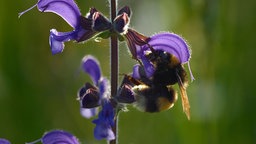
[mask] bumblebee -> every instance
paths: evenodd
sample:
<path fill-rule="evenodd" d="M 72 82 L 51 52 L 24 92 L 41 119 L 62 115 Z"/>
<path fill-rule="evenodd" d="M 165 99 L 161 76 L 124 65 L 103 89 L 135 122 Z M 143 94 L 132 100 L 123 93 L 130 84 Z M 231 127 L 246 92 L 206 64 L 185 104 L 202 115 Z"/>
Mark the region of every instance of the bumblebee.
<path fill-rule="evenodd" d="M 141 111 L 153 113 L 154 112 L 158 112 L 169 109 L 170 108 L 174 105 L 174 103 L 177 99 L 177 94 L 171 86 L 150 85 L 148 85 L 143 82 L 132 77 L 128 75 L 125 75 L 123 81 L 121 89 L 119 91 L 120 93 L 118 94 L 117 101 L 123 103 L 130 103 L 132 104 Z"/>
<path fill-rule="evenodd" d="M 173 88 L 174 84 L 178 83 L 180 91 L 182 102 L 183 110 L 186 114 L 188 119 L 190 119 L 190 107 L 186 91 L 187 84 L 188 82 L 187 78 L 187 74 L 184 68 L 178 59 L 178 58 L 171 54 L 161 50 L 153 50 L 153 49 L 146 54 L 146 58 L 154 65 L 155 70 L 152 76 L 148 78 L 145 73 L 144 67 L 142 66 L 139 67 L 139 72 L 140 78 L 136 79 L 131 76 L 125 75 L 118 94 L 117 101 L 124 103 L 131 103 L 137 108 L 142 111 L 149 112 L 158 112 L 169 109 L 173 106 L 177 99 L 177 92 Z"/>

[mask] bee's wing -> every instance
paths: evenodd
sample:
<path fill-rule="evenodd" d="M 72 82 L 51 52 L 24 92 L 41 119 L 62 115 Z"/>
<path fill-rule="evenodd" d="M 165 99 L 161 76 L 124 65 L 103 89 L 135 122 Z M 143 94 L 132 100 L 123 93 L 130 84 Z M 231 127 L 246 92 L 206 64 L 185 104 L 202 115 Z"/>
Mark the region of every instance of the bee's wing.
<path fill-rule="evenodd" d="M 178 80 L 178 84 L 180 89 L 182 102 L 183 110 L 185 113 L 188 119 L 189 121 L 190 119 L 190 106 L 186 90 L 186 85 L 184 84 L 183 83 L 178 73 L 177 74 Z"/>

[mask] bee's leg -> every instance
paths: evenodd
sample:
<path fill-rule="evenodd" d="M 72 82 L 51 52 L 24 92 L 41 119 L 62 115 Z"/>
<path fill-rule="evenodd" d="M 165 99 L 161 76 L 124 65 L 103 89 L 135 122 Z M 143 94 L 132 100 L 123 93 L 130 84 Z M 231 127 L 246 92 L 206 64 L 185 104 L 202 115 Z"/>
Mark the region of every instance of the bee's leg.
<path fill-rule="evenodd" d="M 186 90 L 186 84 L 183 83 L 181 78 L 179 74 L 177 73 L 176 72 L 178 79 L 178 84 L 180 89 L 182 102 L 183 110 L 185 113 L 188 119 L 190 120 L 190 106 Z"/>

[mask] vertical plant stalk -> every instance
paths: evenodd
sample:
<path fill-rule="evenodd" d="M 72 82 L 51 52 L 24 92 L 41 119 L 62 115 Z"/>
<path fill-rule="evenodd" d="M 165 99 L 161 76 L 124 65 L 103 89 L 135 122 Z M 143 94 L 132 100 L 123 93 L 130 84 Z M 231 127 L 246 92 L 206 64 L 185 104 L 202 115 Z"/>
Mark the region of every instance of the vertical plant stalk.
<path fill-rule="evenodd" d="M 117 92 L 118 78 L 118 40 L 116 35 L 112 35 L 110 38 L 111 54 L 110 59 L 111 57 L 111 95 L 114 96 L 115 96 Z M 116 16 L 116 7 L 117 3 L 116 5 L 117 0 L 111 0 L 111 6 L 110 4 L 111 14 L 111 21 L 113 22 Z"/>
<path fill-rule="evenodd" d="M 110 38 L 111 53 L 110 54 L 111 62 L 110 60 L 111 68 L 111 95 L 112 97 L 116 95 L 117 94 L 118 82 L 118 64 L 119 66 L 118 59 L 118 39 L 116 35 L 112 35 Z M 115 135 L 115 139 L 110 141 L 109 140 L 109 144 L 117 144 L 118 130 L 118 111 L 120 111 L 116 109 L 116 113 L 115 117 L 114 124 L 113 128 L 112 128 Z M 112 24 L 116 16 L 117 10 L 117 0 L 110 0 L 110 12 L 111 18 Z"/>

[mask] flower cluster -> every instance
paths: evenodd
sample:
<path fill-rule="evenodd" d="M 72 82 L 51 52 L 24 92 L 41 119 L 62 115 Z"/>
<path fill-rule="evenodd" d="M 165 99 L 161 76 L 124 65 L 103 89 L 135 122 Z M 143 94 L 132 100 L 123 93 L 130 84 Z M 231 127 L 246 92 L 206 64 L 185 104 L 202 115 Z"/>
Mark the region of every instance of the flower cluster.
<path fill-rule="evenodd" d="M 109 80 L 102 76 L 100 65 L 96 58 L 90 55 L 85 56 L 82 60 L 82 70 L 89 75 L 93 84 L 86 82 L 78 92 L 78 99 L 80 103 L 80 107 L 81 115 L 87 118 L 95 117 L 98 113 L 98 118 L 92 121 L 96 125 L 94 131 L 95 138 L 99 140 L 104 139 L 111 140 L 115 139 L 115 135 L 113 128 L 118 111 L 127 104 L 132 104 L 140 110 L 147 112 L 158 112 L 171 108 L 177 100 L 177 93 L 172 85 L 178 84 L 180 89 L 180 94 L 182 99 L 183 109 L 190 120 L 190 108 L 186 90 L 188 81 L 186 71 L 183 65 L 187 63 L 191 79 L 194 80 L 189 64 L 191 56 L 191 51 L 183 38 L 176 34 L 167 32 L 159 33 L 149 37 L 144 35 L 129 27 L 131 15 L 131 11 L 129 7 L 125 6 L 119 10 L 115 19 L 111 22 L 100 12 L 95 8 L 90 8 L 86 16 L 82 16 L 78 7 L 73 0 L 39 0 L 34 6 L 19 14 L 19 17 L 36 6 L 40 12 L 51 12 L 56 14 L 63 18 L 73 29 L 71 32 L 59 32 L 55 29 L 50 30 L 49 42 L 52 54 L 56 54 L 61 53 L 64 49 L 64 43 L 68 41 L 84 42 L 94 37 L 108 38 L 112 35 L 117 35 L 120 41 L 125 41 L 133 58 L 138 62 L 133 68 L 132 73 L 125 75 L 116 95 L 111 96 Z M 72 135 L 67 132 L 59 130 L 55 130 L 45 134 L 42 138 L 38 140 L 45 144 L 49 144 L 61 142 L 66 143 L 79 144 L 78 140 Z M 30 143 L 32 144 L 38 141 Z M 0 142 L 5 140 L 0 140 Z"/>

